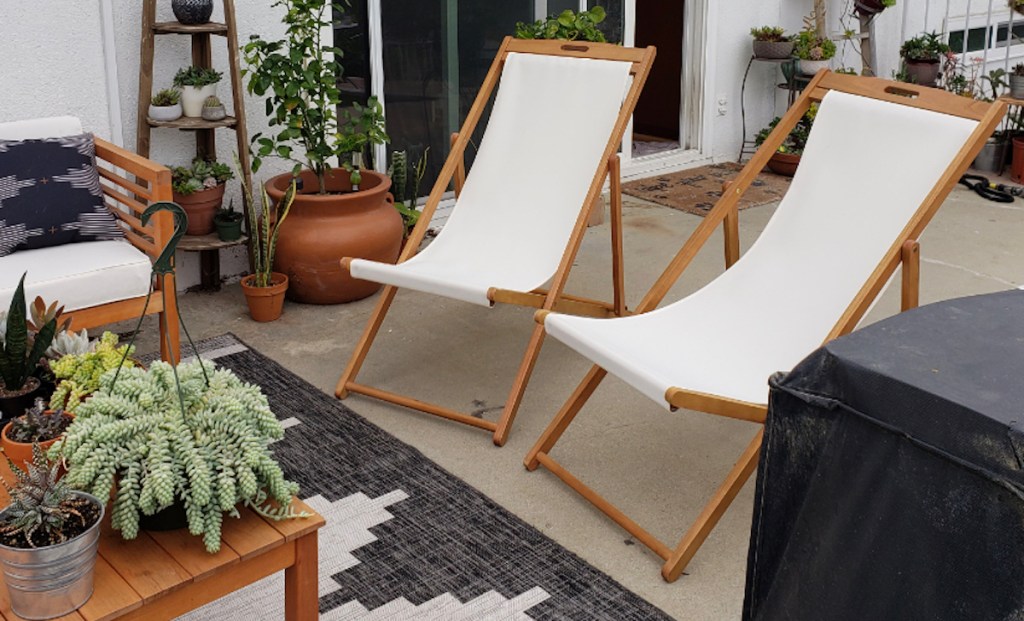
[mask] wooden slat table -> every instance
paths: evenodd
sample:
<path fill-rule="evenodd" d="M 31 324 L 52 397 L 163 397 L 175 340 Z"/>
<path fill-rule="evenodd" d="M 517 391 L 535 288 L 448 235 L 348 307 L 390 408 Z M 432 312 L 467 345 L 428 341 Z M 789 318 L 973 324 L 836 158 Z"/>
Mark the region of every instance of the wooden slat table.
<path fill-rule="evenodd" d="M 95 573 L 94 595 L 77 611 L 58 619 L 70 621 L 155 621 L 172 619 L 279 571 L 285 570 L 285 621 L 310 621 L 318 618 L 318 559 L 317 530 L 325 524 L 324 519 L 299 499 L 293 499 L 293 509 L 310 513 L 311 517 L 278 522 L 266 519 L 249 509 L 243 509 L 240 520 L 225 516 L 220 553 L 212 555 L 206 552 L 201 538 L 190 535 L 186 529 L 166 532 L 141 532 L 136 540 L 126 541 L 110 527 L 109 514 L 105 517 Z M 0 590 L 0 620 L 23 621 L 10 610 L 6 587 Z M 7 495 L 0 490 L 0 507 L 7 504 Z"/>

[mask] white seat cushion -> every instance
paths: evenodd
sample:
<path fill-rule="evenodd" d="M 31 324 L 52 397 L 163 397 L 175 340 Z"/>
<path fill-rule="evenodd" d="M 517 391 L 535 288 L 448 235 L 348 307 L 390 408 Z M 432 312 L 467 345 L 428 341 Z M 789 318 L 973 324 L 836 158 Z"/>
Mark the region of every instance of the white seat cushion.
<path fill-rule="evenodd" d="M 61 116 L 0 123 L 0 140 L 29 140 L 79 135 L 83 133 L 83 126 L 78 118 L 70 116 Z"/>
<path fill-rule="evenodd" d="M 48 304 L 56 300 L 68 311 L 76 310 L 146 295 L 149 289 L 152 264 L 148 256 L 125 240 L 78 243 L 46 248 L 20 251 L 0 258 L 0 310 L 7 310 L 22 273 L 27 272 L 25 283 L 26 302 L 30 303 L 37 296 L 41 296 Z"/>

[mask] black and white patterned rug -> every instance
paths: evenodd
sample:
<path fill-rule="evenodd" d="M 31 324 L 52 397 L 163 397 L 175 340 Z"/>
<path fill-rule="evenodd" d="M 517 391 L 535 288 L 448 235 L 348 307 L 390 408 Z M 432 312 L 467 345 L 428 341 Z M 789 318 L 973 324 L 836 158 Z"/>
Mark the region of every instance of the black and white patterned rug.
<path fill-rule="evenodd" d="M 320 535 L 320 608 L 323 621 L 360 620 L 542 620 L 565 619 L 623 621 L 671 618 L 422 455 L 419 451 L 387 434 L 332 398 L 228 334 L 198 344 L 203 356 L 231 369 L 244 380 L 261 386 L 287 431 L 274 449 L 287 475 L 301 485 L 301 497 L 328 520 Z M 275 575 L 180 618 L 189 621 L 283 621 L 283 577 Z"/>

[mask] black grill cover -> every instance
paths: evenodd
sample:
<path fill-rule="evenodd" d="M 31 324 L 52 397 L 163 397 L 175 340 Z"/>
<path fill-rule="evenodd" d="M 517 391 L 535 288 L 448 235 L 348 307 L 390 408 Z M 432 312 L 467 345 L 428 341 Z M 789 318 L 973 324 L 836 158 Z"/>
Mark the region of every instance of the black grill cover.
<path fill-rule="evenodd" d="M 773 376 L 764 443 L 759 464 L 743 617 L 748 620 L 1024 620 L 1024 291 L 1016 290 L 932 304 L 888 319 L 830 343 L 809 356 L 789 374 Z"/>

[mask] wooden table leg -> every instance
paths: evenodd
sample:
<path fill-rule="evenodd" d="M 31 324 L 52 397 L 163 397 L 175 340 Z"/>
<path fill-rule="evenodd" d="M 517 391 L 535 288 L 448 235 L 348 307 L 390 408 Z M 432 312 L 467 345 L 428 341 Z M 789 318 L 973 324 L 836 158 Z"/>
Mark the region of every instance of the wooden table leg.
<path fill-rule="evenodd" d="M 319 619 L 318 554 L 318 545 L 317 532 L 314 531 L 295 540 L 295 564 L 285 570 L 285 621 L 314 621 Z"/>

